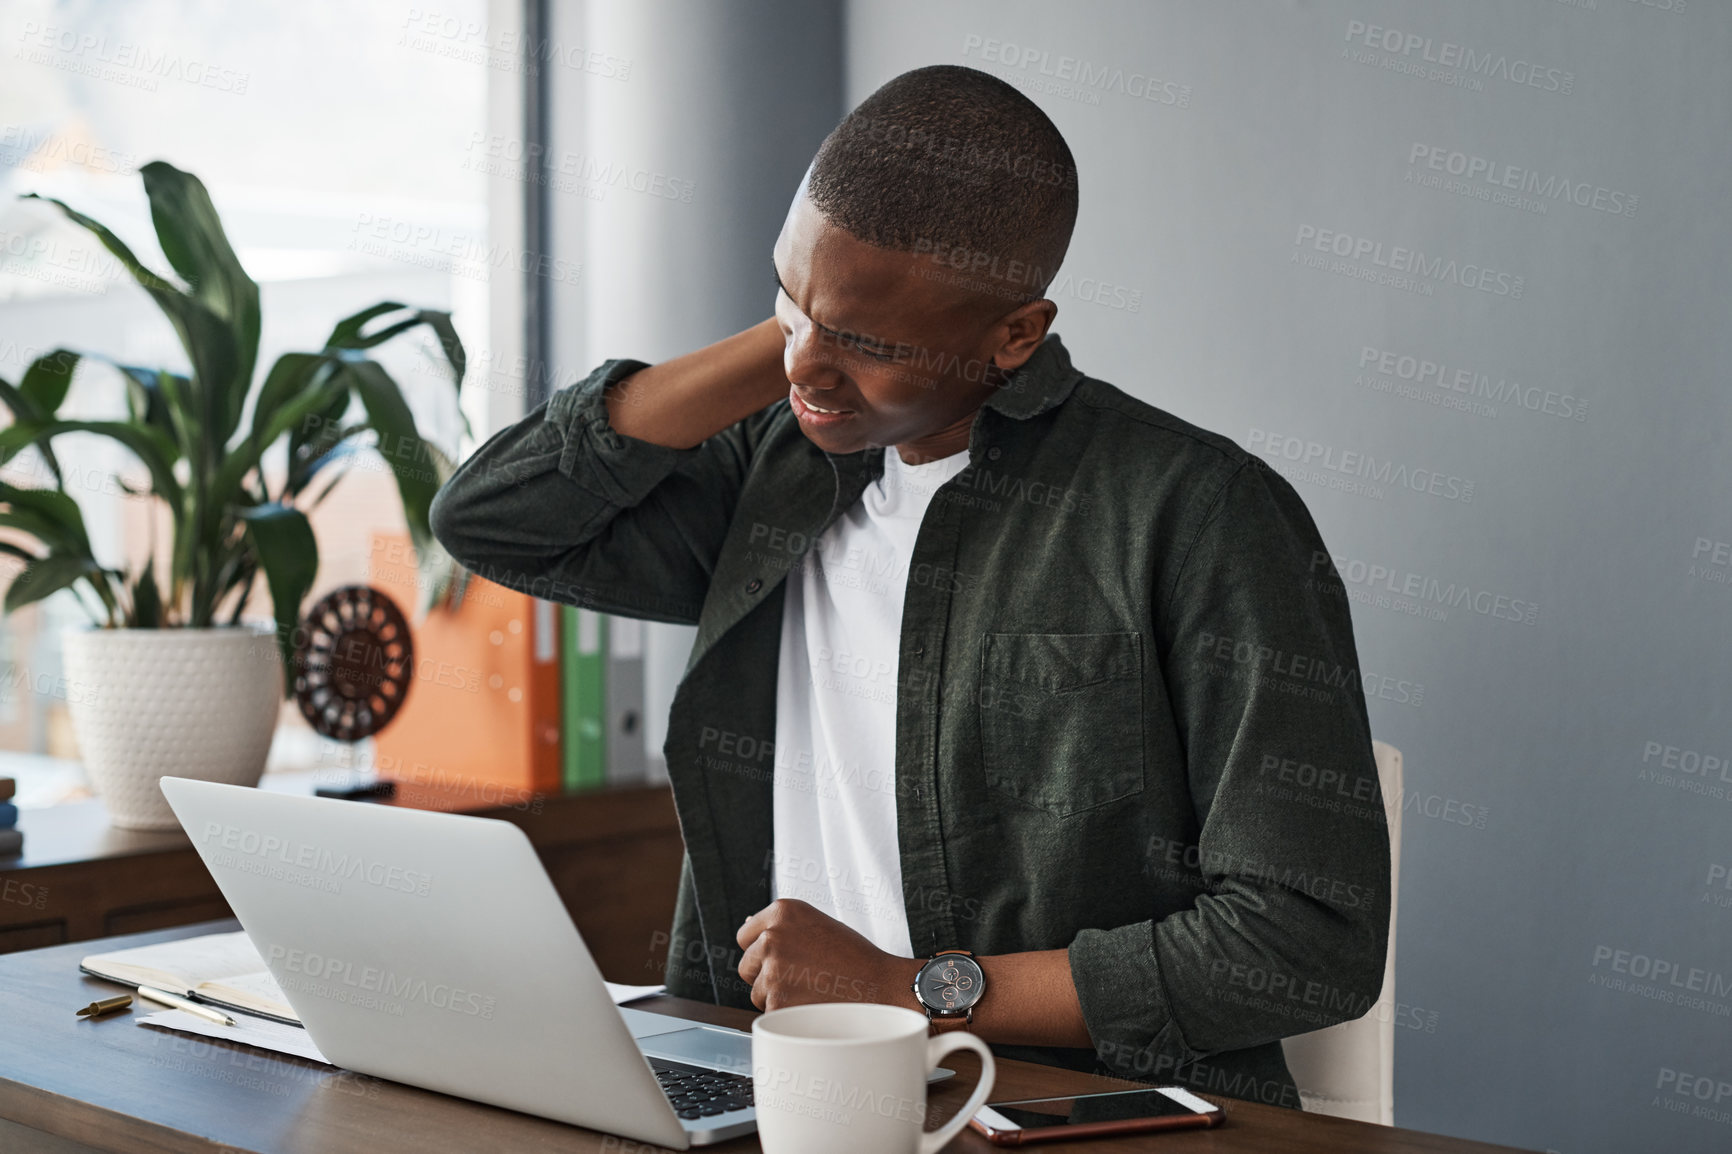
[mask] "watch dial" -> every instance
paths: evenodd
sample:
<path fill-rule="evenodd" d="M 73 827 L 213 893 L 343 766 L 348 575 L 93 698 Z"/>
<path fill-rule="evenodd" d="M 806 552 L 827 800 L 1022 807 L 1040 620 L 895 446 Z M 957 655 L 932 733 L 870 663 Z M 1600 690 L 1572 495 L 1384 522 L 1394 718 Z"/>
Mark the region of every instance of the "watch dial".
<path fill-rule="evenodd" d="M 966 1011 L 976 1003 L 983 993 L 984 983 L 982 970 L 973 959 L 960 955 L 942 955 L 927 964 L 921 971 L 919 978 L 919 992 L 922 1001 L 936 1013 L 958 1013 Z"/>

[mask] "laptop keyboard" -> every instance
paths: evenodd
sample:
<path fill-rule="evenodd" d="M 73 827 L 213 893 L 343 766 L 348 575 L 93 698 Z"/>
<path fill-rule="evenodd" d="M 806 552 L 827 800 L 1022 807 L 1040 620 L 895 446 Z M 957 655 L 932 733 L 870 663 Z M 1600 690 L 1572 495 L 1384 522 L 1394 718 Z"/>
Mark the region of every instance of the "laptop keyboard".
<path fill-rule="evenodd" d="M 752 1080 L 750 1076 L 717 1071 L 653 1057 L 647 1059 L 659 1082 L 679 1117 L 687 1120 L 720 1115 L 731 1110 L 746 1108 L 752 1105 Z"/>

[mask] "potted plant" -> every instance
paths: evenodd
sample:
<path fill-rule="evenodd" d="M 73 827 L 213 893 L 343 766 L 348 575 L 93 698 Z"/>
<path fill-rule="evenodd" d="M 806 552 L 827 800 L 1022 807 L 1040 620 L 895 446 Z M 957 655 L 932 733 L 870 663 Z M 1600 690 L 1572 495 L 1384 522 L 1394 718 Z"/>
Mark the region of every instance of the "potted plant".
<path fill-rule="evenodd" d="M 0 550 L 23 562 L 3 597 L 6 614 L 68 587 L 92 616 L 92 626 L 66 630 L 64 648 L 71 720 L 88 775 L 116 825 L 129 828 L 179 828 L 156 783 L 164 773 L 254 785 L 264 768 L 282 699 L 290 686 L 300 607 L 318 572 L 318 548 L 306 514 L 326 496 L 371 433 L 392 471 L 423 570 L 421 610 L 444 598 L 454 569 L 432 538 L 427 517 L 433 496 L 454 466 L 421 437 L 396 381 L 366 351 L 421 324 L 433 330 L 459 386 L 466 358 L 448 314 L 385 301 L 339 321 L 321 351 L 283 354 L 252 389 L 260 329 L 259 289 L 235 256 L 204 185 L 192 175 L 158 160 L 141 169 L 157 239 L 175 278 L 147 268 L 112 231 L 57 199 L 43 197 L 100 241 L 147 291 L 175 329 L 191 367 L 190 374 L 120 364 L 94 354 L 57 349 L 31 363 L 17 385 L 0 381 L 13 424 L 0 430 L 0 466 L 33 446 L 41 487 L 0 482 L 0 525 L 24 536 L 0 542 Z M 124 445 L 148 471 L 148 488 L 125 490 L 166 506 L 172 534 L 165 566 L 153 554 L 138 565 L 111 565 L 98 558 L 54 452 L 55 438 L 76 431 L 106 436 Z M 69 420 L 58 414 L 81 358 L 113 363 L 127 392 L 124 420 Z M 275 632 L 242 621 L 249 591 L 261 573 L 272 597 Z M 288 461 L 280 477 L 263 465 L 267 451 L 286 440 Z M 349 420 L 352 401 L 363 415 Z"/>

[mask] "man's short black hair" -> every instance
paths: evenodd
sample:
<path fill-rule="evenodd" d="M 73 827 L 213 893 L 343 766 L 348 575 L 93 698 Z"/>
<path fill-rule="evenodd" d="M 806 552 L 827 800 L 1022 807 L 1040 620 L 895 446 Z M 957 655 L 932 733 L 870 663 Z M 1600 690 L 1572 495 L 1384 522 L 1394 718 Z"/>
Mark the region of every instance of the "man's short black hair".
<path fill-rule="evenodd" d="M 958 65 L 936 65 L 905 72 L 883 85 L 844 118 L 822 143 L 809 173 L 807 196 L 829 222 L 872 246 L 931 254 L 936 273 L 960 286 L 1017 303 L 1040 298 L 1063 259 L 1077 216 L 1078 196 L 1074 159 L 1061 133 L 1041 109 L 1011 85 L 987 73 Z"/>

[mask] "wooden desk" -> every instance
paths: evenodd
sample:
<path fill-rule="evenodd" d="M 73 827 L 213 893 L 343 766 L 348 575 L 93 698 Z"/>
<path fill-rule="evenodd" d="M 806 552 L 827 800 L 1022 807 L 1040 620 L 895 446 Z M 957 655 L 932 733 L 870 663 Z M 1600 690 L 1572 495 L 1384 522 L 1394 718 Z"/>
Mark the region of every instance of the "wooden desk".
<path fill-rule="evenodd" d="M 624 787 L 502 798 L 497 790 L 440 788 L 401 782 L 389 802 L 356 802 L 475 814 L 511 821 L 524 829 L 579 930 L 595 947 L 597 964 L 610 980 L 643 985 L 661 980 L 683 849 L 670 791 L 666 786 Z M 114 829 L 99 801 L 23 811 L 19 823 L 26 833 L 23 856 L 0 858 L 0 953 L 177 926 L 233 915 L 185 834 Z M 313 773 L 267 774 L 259 788 L 310 796 L 320 776 Z"/>
<path fill-rule="evenodd" d="M 471 1153 L 476 1150 L 655 1154 L 652 1146 L 240 1045 L 139 1027 L 130 1011 L 92 1022 L 75 1018 L 76 1008 L 125 988 L 81 974 L 76 961 L 86 953 L 235 928 L 232 920 L 120 938 L 17 953 L 0 959 L 0 1120 L 0 1149 L 85 1154 L 91 1150 L 181 1154 L 242 1151 L 300 1154 Z M 1214 1130 L 1036 1147 L 1110 1154 L 1141 1149 L 1168 1154 L 1270 1154 L 1484 1154 L 1512 1149 L 1325 1117 L 1230 1099 L 1212 1099 L 1224 1105 L 1228 1121 Z M 996 1096 L 1041 1096 L 1127 1087 L 1127 1083 L 1027 1063 L 1000 1061 Z M 635 1005 L 741 1028 L 750 1023 L 750 1013 L 665 997 Z M 962 1078 L 932 1090 L 933 1114 L 945 1118 L 967 1098 L 974 1063 L 964 1057 Z M 969 1130 L 947 1149 L 959 1152 L 997 1150 Z M 753 1136 L 710 1149 L 735 1152 L 759 1149 Z"/>

